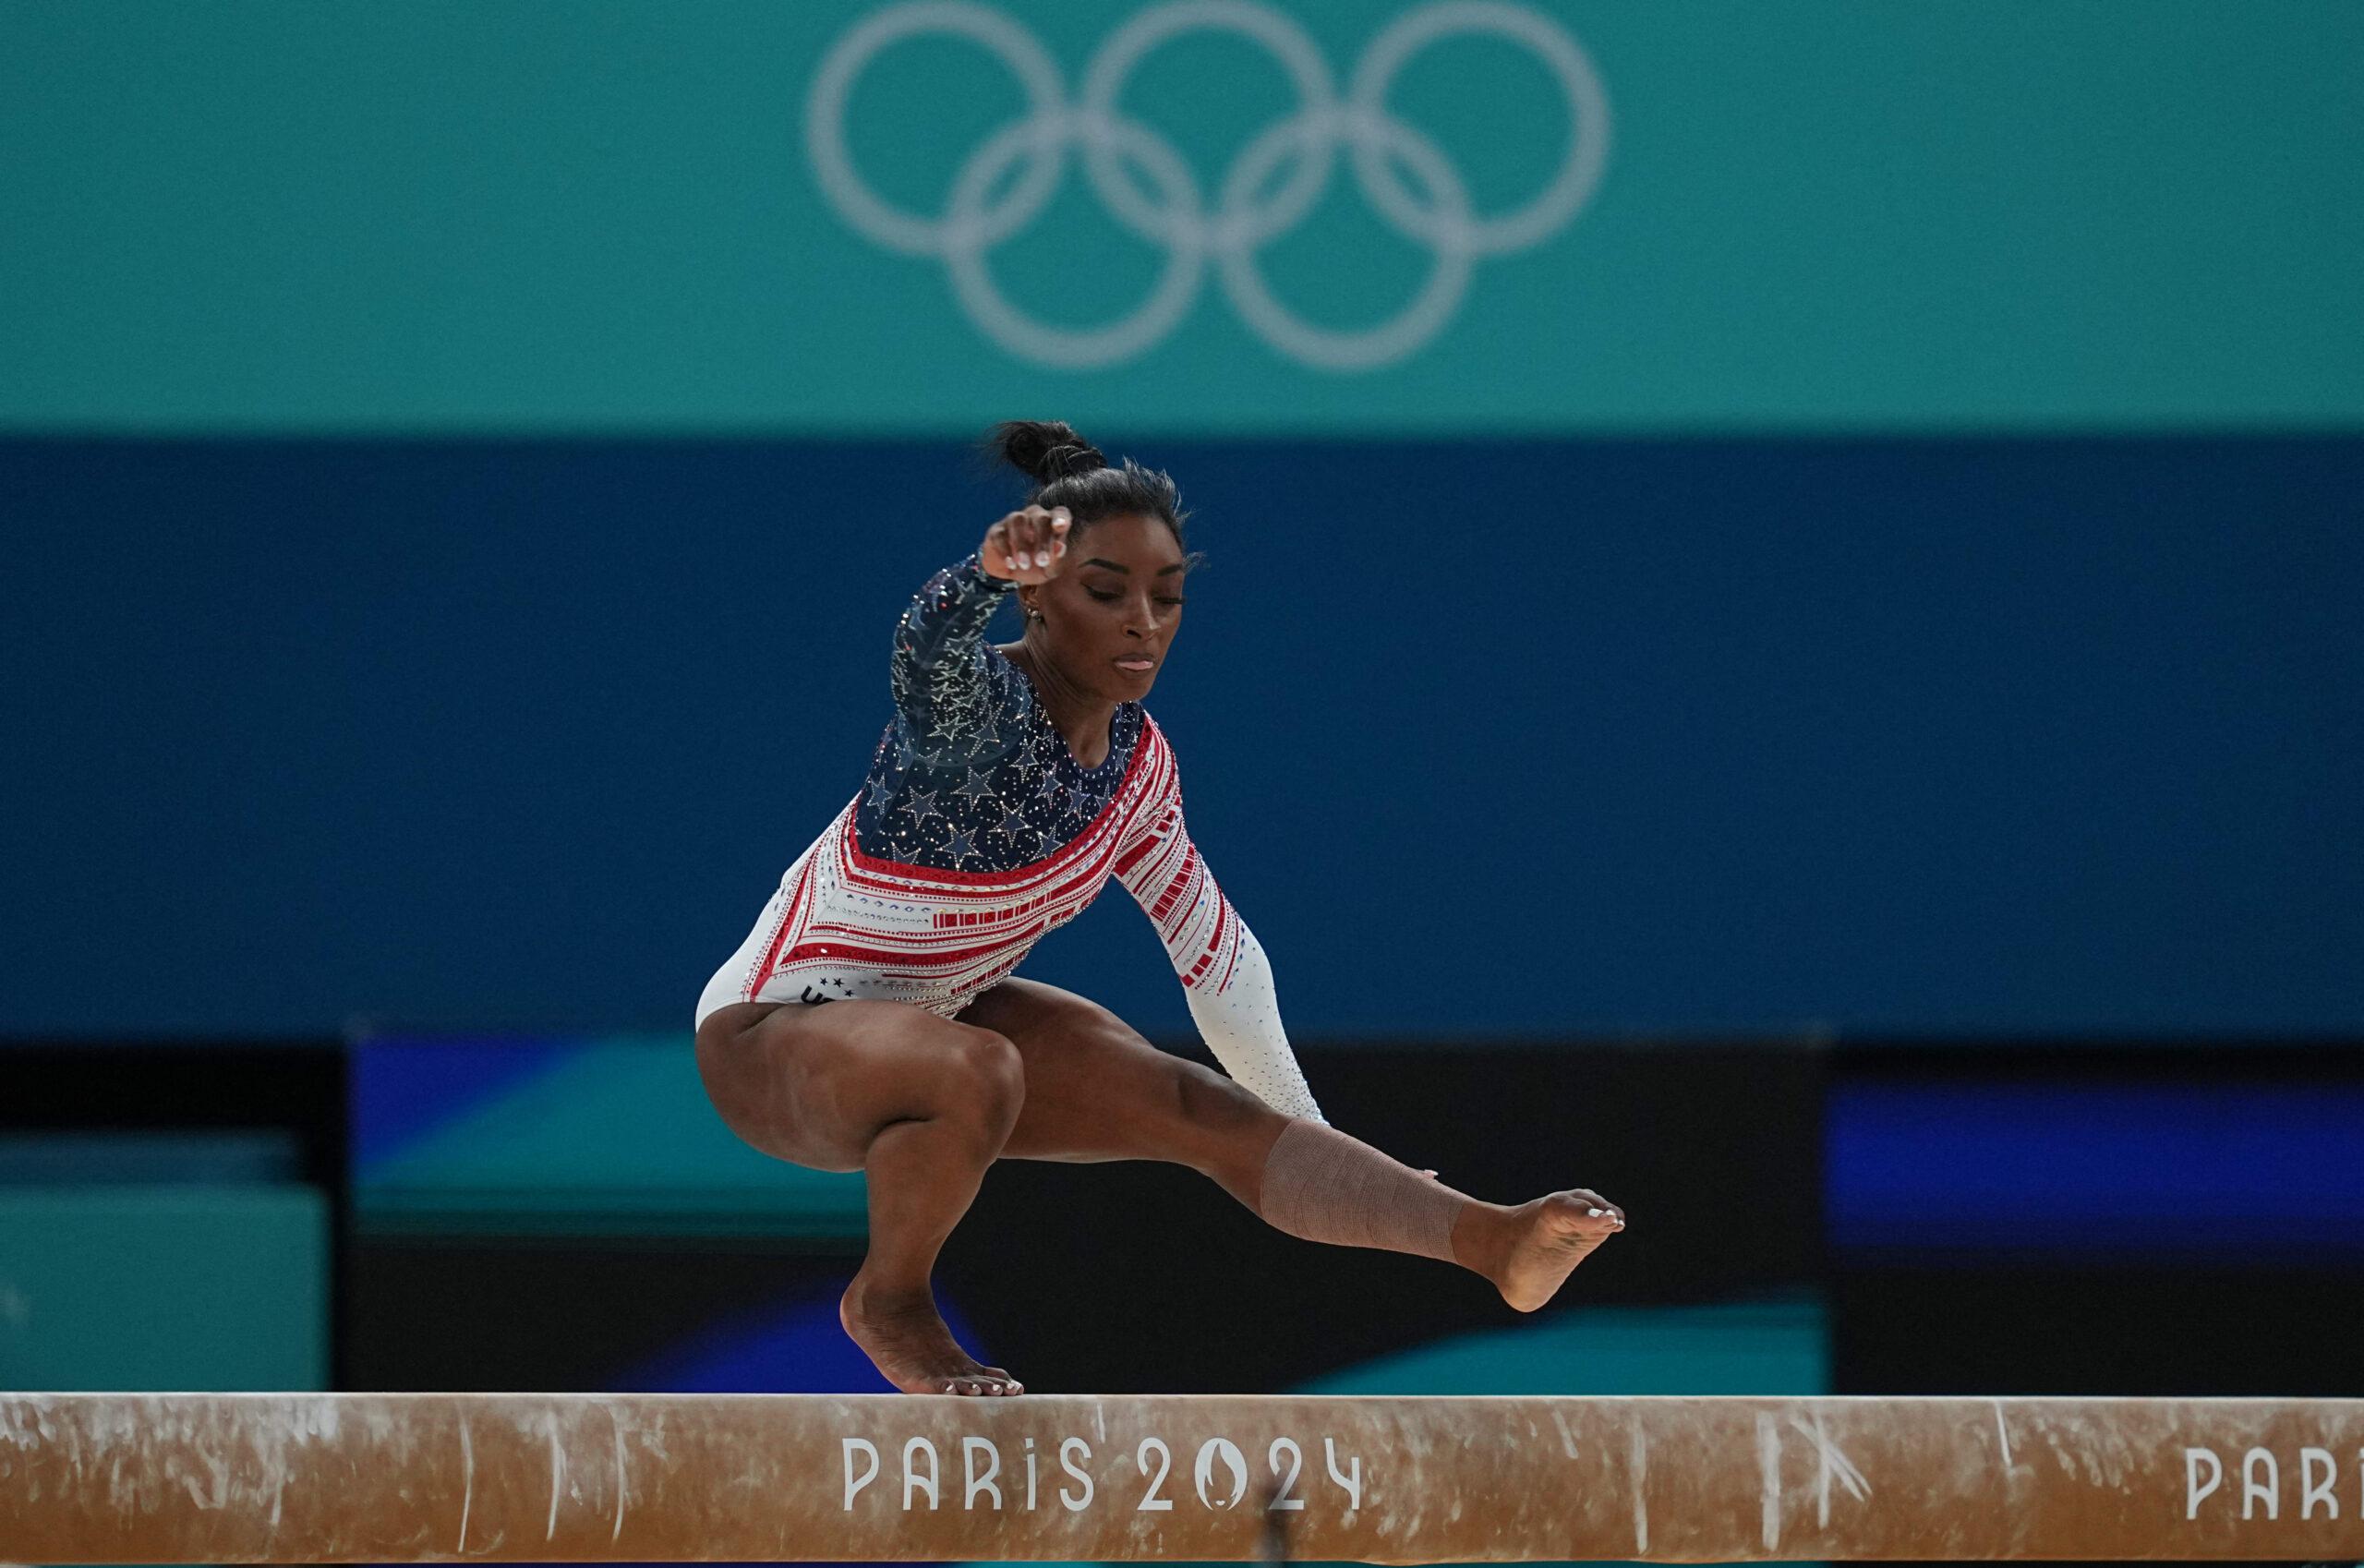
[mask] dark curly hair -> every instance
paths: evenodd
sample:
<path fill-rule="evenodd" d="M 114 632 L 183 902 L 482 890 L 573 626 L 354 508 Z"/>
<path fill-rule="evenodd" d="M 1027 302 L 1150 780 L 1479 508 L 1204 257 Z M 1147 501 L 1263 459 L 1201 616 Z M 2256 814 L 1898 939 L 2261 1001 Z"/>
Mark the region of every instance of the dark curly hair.
<path fill-rule="evenodd" d="M 1182 508 L 1176 481 L 1164 471 L 1147 468 L 1127 456 L 1119 466 L 1109 465 L 1104 454 L 1064 422 L 1013 420 L 995 425 L 982 445 L 989 455 L 1017 467 L 1032 484 L 1026 504 L 1067 508 L 1077 530 L 1105 517 L 1131 514 L 1152 516 L 1166 524 L 1180 542 L 1189 514 Z M 1187 558 L 1194 567 L 1200 558 L 1195 552 Z"/>

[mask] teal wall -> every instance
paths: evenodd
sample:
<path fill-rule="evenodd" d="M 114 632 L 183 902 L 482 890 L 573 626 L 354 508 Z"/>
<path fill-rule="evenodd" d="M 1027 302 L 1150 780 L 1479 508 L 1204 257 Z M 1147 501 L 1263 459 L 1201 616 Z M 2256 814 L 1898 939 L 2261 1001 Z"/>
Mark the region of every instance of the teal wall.
<path fill-rule="evenodd" d="M 324 1194 L 304 1187 L 105 1186 L 0 1188 L 0 1388 L 70 1390 L 309 1390 L 329 1386 L 329 1212 Z"/>
<path fill-rule="evenodd" d="M 1028 364 L 979 330 L 940 260 L 883 249 L 850 224 L 815 182 L 804 118 L 823 54 L 874 5 L 471 0 L 330 7 L 287 0 L 0 0 L 0 429 L 105 431 L 719 430 L 959 432 L 1022 408 L 1152 432 L 2346 426 L 2363 416 L 2364 8 L 2346 0 L 1958 0 L 1535 5 L 1590 61 L 1605 115 L 1572 155 L 1602 160 L 1588 201 L 1523 250 L 1473 259 L 1465 294 L 1433 336 L 1392 363 L 1348 372 L 1311 368 L 1251 332 L 1210 268 L 1170 335 L 1095 370 Z M 1567 103 L 1538 59 L 1499 40 L 1450 38 L 1409 61 L 1386 104 L 1427 137 L 1482 215 L 1500 215 L 1550 183 L 1571 142 Z M 1017 80 L 971 45 L 935 38 L 899 43 L 851 86 L 846 118 L 854 160 L 888 200 L 938 211 L 963 160 L 1019 109 Z M 1170 141 L 1208 205 L 1242 146 L 1295 103 L 1274 56 L 1238 40 L 1188 37 L 1150 54 L 1119 103 Z M 1074 173 L 987 263 L 1015 306 L 1071 327 L 1112 320 L 1151 292 L 1164 252 L 1125 230 Z M 1436 253 L 1392 230 L 1342 173 L 1301 221 L 1255 253 L 1276 295 L 1320 327 L 1375 322 L 1417 293 Z M 1100 42 L 1141 6 L 1032 0 L 1006 4 L 1073 93 Z M 1342 84 L 1387 23 L 1421 6 L 1311 0 L 1289 6 Z"/>

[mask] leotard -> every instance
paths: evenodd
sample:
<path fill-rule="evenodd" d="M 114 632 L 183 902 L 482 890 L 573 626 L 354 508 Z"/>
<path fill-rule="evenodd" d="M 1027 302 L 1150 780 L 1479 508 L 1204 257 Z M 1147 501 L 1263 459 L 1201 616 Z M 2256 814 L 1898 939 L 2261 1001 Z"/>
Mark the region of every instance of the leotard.
<path fill-rule="evenodd" d="M 1113 875 L 1155 923 L 1205 1042 L 1231 1076 L 1284 1114 L 1321 1120 L 1280 1021 L 1269 959 L 1215 882 L 1186 830 L 1176 759 L 1159 727 L 1137 702 L 1119 705 L 1111 722 L 1109 754 L 1097 767 L 1080 764 L 1037 699 L 1031 679 L 984 640 L 985 628 L 1012 585 L 984 573 L 974 555 L 932 577 L 899 620 L 889 670 L 895 714 L 880 739 L 862 790 L 788 869 L 746 940 L 709 981 L 695 1009 L 698 1021 L 730 1002 L 891 999 L 950 1018 L 1010 973 L 1042 935 L 1076 918 Z"/>

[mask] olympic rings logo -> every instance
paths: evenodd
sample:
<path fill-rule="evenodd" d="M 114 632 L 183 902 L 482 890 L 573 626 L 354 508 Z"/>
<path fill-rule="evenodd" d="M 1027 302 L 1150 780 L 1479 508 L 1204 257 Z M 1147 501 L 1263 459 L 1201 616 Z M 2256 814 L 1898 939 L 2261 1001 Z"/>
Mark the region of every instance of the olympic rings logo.
<path fill-rule="evenodd" d="M 1385 367 L 1420 349 L 1452 319 L 1468 286 L 1476 259 L 1533 247 L 1570 223 L 1598 185 L 1610 142 L 1609 103 L 1589 58 L 1571 36 L 1538 12 L 1503 0 L 1446 0 L 1403 13 L 1366 48 L 1342 99 L 1321 50 L 1294 18 L 1254 0 L 1175 0 L 1142 10 L 1105 40 L 1086 68 L 1079 102 L 1070 103 L 1059 70 L 1037 38 L 1003 12 L 972 0 L 911 0 L 876 12 L 839 37 L 821 62 L 807 103 L 807 145 L 822 191 L 848 224 L 886 249 L 941 259 L 973 324 L 1011 354 L 1045 366 L 1083 369 L 1125 363 L 1165 339 L 1193 304 L 1211 260 L 1236 311 L 1272 349 L 1309 367 L 1343 373 Z M 959 169 L 942 217 L 919 216 L 880 199 L 857 171 L 847 146 L 847 104 L 856 80 L 879 54 L 899 42 L 934 33 L 971 41 L 1008 66 L 1023 87 L 1029 113 L 986 138 Z M 1390 88 L 1409 61 L 1441 39 L 1476 33 L 1517 43 L 1548 67 L 1568 104 L 1570 133 L 1555 176 L 1524 205 L 1493 217 L 1476 214 L 1460 173 L 1429 136 L 1387 111 Z M 1092 189 L 1119 224 L 1165 253 L 1149 296 L 1119 320 L 1087 329 L 1042 323 L 1019 311 L 993 281 L 986 256 L 1041 215 L 1066 174 L 1069 150 L 1079 150 Z M 1129 75 L 1154 48 L 1191 32 L 1232 33 L 1265 47 L 1293 81 L 1300 106 L 1248 141 L 1224 173 L 1212 211 L 1194 173 L 1169 140 L 1118 108 Z M 1259 267 L 1256 252 L 1302 221 L 1326 188 L 1343 148 L 1362 195 L 1387 224 L 1432 253 L 1424 284 L 1395 317 L 1363 330 L 1337 331 L 1305 321 L 1276 299 Z M 1256 194 L 1291 159 L 1296 167 L 1268 196 Z M 1155 191 L 1144 192 L 1125 164 L 1145 171 Z M 1016 169 L 1006 193 L 988 197 Z"/>

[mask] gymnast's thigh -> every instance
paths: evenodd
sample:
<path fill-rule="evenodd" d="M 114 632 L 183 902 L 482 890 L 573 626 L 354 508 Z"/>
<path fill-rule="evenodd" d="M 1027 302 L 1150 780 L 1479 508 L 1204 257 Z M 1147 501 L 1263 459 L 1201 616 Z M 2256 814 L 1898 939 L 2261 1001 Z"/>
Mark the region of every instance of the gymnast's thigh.
<path fill-rule="evenodd" d="M 1037 982 L 1013 978 L 990 988 L 959 1015 L 959 1020 L 994 1031 L 1015 1045 L 1025 1072 L 1025 1100 L 1003 1152 L 1005 1157 L 1078 1162 L 1150 1159 L 1179 1162 L 1220 1175 L 1232 1164 L 1257 1160 L 1285 1124 L 1285 1118 L 1221 1073 L 1157 1048 L 1108 1009 L 1080 995 Z"/>
<path fill-rule="evenodd" d="M 731 1130 L 761 1152 L 826 1172 L 860 1170 L 876 1133 L 892 1123 L 941 1115 L 971 1089 L 983 1059 L 1010 1052 L 1008 1044 L 976 1029 L 899 1002 L 840 999 L 824 1004 L 742 1002 L 718 1008 L 702 1022 L 696 1033 L 696 1060 L 708 1097 Z"/>

